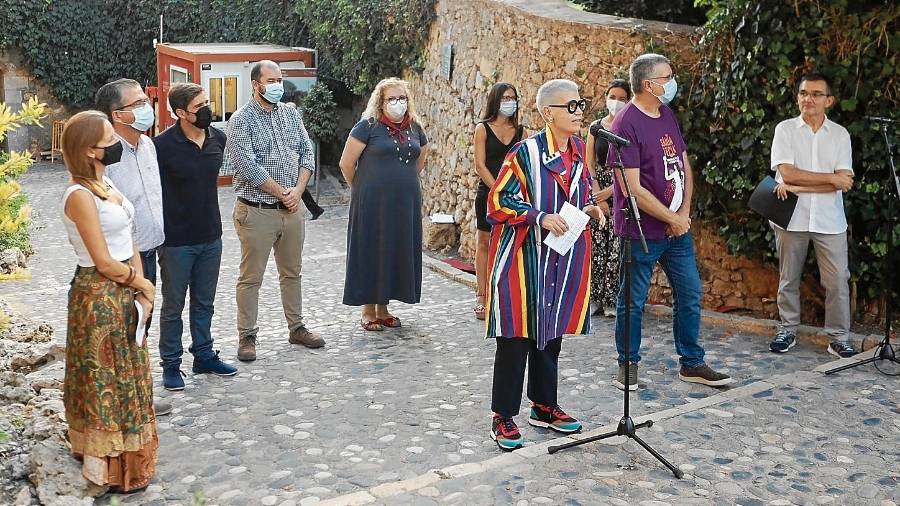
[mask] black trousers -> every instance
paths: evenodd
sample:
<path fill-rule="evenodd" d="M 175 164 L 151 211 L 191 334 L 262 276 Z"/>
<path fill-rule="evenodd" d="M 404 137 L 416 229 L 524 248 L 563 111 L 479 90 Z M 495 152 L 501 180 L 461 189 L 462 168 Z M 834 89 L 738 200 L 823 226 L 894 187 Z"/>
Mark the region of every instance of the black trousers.
<path fill-rule="evenodd" d="M 519 413 L 526 366 L 526 361 L 528 368 L 528 381 L 527 396 L 534 403 L 551 406 L 557 406 L 558 362 L 562 341 L 561 337 L 550 341 L 543 351 L 538 350 L 536 341 L 529 339 L 498 337 L 495 357 L 492 394 L 492 411 L 505 417 L 513 417 Z"/>

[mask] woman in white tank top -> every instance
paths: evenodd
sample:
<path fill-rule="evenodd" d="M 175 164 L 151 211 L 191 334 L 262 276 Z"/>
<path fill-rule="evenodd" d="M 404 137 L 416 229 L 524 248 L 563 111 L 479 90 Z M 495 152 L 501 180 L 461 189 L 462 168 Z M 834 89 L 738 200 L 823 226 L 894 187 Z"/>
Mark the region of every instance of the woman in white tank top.
<path fill-rule="evenodd" d="M 84 111 L 68 120 L 62 135 L 62 149 L 71 180 L 62 200 L 62 217 L 70 241 L 79 260 L 69 293 L 64 401 L 72 453 L 83 460 L 83 474 L 88 480 L 117 492 L 132 492 L 145 488 L 155 473 L 158 445 L 149 362 L 146 341 L 135 333 L 140 326 L 136 303 L 141 304 L 143 315 L 149 315 L 155 294 L 153 285 L 144 277 L 139 255 L 132 238 L 134 208 L 104 175 L 105 166 L 117 162 L 122 154 L 122 147 L 105 115 L 97 111 Z"/>

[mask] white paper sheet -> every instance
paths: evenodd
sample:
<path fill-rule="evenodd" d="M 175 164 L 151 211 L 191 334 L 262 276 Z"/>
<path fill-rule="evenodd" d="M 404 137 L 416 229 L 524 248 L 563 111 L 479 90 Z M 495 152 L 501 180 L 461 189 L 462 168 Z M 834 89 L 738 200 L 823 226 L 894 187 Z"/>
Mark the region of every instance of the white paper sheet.
<path fill-rule="evenodd" d="M 568 230 L 563 236 L 556 236 L 552 232 L 547 234 L 543 241 L 546 245 L 560 254 L 565 255 L 569 252 L 576 242 L 581 236 L 590 219 L 589 215 L 567 202 L 566 201 L 558 214 L 565 220 L 568 226 Z"/>
<path fill-rule="evenodd" d="M 455 223 L 455 219 L 452 214 L 440 213 L 435 213 L 430 216 L 431 223 L 442 224 L 451 224 Z"/>
<path fill-rule="evenodd" d="M 146 334 L 145 330 L 146 324 L 143 306 L 141 304 L 137 299 L 133 300 L 137 310 L 137 325 L 135 333 L 135 341 L 138 346 L 143 346 L 145 335 Z"/>

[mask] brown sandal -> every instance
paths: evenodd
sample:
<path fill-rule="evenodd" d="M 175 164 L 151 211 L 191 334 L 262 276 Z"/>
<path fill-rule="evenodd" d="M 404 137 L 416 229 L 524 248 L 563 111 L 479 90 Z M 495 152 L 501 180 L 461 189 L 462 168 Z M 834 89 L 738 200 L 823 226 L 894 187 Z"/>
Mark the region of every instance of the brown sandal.
<path fill-rule="evenodd" d="M 390 316 L 390 317 L 378 320 L 380 324 L 389 328 L 397 328 L 401 327 L 401 323 L 400 319 L 394 316 Z"/>
<path fill-rule="evenodd" d="M 368 331 L 383 331 L 384 329 L 382 325 L 381 320 L 377 319 L 372 321 L 367 322 L 362 319 L 360 323 L 363 330 Z"/>

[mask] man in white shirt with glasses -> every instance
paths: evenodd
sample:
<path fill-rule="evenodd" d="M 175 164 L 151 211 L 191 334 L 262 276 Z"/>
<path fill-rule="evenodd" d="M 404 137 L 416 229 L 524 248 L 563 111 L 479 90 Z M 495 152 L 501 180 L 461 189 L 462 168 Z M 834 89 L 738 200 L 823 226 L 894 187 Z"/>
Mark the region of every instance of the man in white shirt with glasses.
<path fill-rule="evenodd" d="M 807 74 L 801 80 L 797 96 L 800 116 L 780 122 L 776 127 L 771 152 L 771 166 L 780 185 L 775 189 L 781 199 L 786 198 L 788 192 L 796 194 L 799 199 L 787 229 L 771 224 L 775 232 L 780 274 L 777 301 L 780 318 L 779 329 L 769 348 L 772 352 L 786 353 L 796 342 L 796 329 L 800 322 L 801 309 L 799 288 L 810 242 L 814 247 L 822 284 L 826 292 L 825 330 L 833 340 L 828 349 L 831 354 L 841 357 L 853 356 L 857 352 L 848 341 L 851 322 L 848 257 L 847 224 L 843 204 L 843 193 L 849 191 L 853 183 L 851 140 L 846 129 L 826 117 L 826 112 L 835 102 L 830 81 L 822 74 Z"/>

